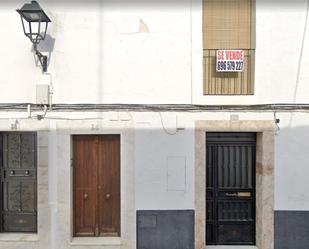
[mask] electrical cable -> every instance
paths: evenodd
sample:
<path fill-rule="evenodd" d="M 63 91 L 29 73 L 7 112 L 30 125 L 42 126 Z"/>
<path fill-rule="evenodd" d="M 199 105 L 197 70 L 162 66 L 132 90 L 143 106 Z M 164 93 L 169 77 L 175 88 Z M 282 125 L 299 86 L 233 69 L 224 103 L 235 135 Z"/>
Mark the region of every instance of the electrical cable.
<path fill-rule="evenodd" d="M 163 120 L 163 118 L 161 112 L 158 112 L 160 119 L 163 130 L 169 135 L 176 135 L 177 133 L 177 126 L 175 132 L 168 131 L 164 125 Z"/>
<path fill-rule="evenodd" d="M 55 116 L 47 116 L 43 119 L 52 120 L 58 120 L 73 121 L 80 121 L 95 120 L 104 120 L 104 117 L 98 117 L 82 118 L 67 118 Z"/>
<path fill-rule="evenodd" d="M 280 119 L 278 119 L 276 115 L 278 113 L 274 112 L 274 123 L 275 123 L 277 127 L 276 136 L 279 130 L 280 132 L 280 128 L 278 124 L 280 123 Z"/>
<path fill-rule="evenodd" d="M 218 111 L 278 111 L 309 111 L 309 104 L 299 104 L 279 103 L 274 104 L 269 104 L 247 105 L 202 105 L 180 104 L 53 104 L 52 107 L 53 112 L 102 112 L 106 111 L 143 112 L 193 112 Z M 0 105 L 0 111 L 19 111 L 26 112 L 29 104 L 30 104 L 32 111 L 41 111 L 43 106 L 35 104 L 27 103 L 23 103 L 15 104 L 17 103 L 8 104 L 4 103 Z"/>
<path fill-rule="evenodd" d="M 40 120 L 44 119 L 47 113 L 48 108 L 46 107 L 48 106 L 44 105 L 44 110 L 43 114 L 39 114 L 37 115 L 37 119 Z"/>
<path fill-rule="evenodd" d="M 193 38 L 193 22 L 192 18 L 193 18 L 192 14 L 193 8 L 193 1 L 191 0 L 190 3 L 190 85 L 191 89 L 190 90 L 191 94 L 190 99 L 191 100 L 191 104 L 193 104 L 193 57 Z"/>
<path fill-rule="evenodd" d="M 307 27 L 309 11 L 309 0 L 307 0 L 307 4 L 305 20 L 304 28 L 303 33 L 301 44 L 301 46 L 298 63 L 297 69 L 296 82 L 294 91 L 293 100 L 294 104 L 296 102 L 299 85 L 300 79 L 301 70 L 303 54 L 304 50 L 306 34 L 307 32 Z M 293 112 L 290 117 L 289 125 L 292 126 L 293 120 Z"/>
<path fill-rule="evenodd" d="M 301 68 L 303 55 L 305 43 L 305 40 L 307 31 L 307 27 L 309 11 L 309 0 L 307 0 L 307 4 L 305 20 L 304 28 L 302 37 L 301 46 L 298 63 L 297 70 L 296 81 L 294 93 L 293 98 L 293 102 L 295 102 L 297 97 L 298 88 L 300 79 Z"/>
<path fill-rule="evenodd" d="M 54 90 L 53 81 L 53 75 L 50 73 L 45 72 L 42 74 L 47 75 L 50 77 L 49 88 L 49 110 L 52 111 L 52 103 Z"/>

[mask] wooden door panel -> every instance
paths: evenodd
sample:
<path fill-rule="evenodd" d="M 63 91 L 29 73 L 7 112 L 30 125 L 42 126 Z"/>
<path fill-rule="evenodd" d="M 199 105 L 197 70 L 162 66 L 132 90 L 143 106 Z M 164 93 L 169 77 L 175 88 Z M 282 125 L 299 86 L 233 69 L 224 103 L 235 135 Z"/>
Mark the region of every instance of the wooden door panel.
<path fill-rule="evenodd" d="M 6 136 L 4 136 L 4 142 L 7 146 L 6 148 L 6 152 L 4 158 L 4 164 L 6 168 L 17 169 L 15 168 L 20 168 L 21 165 L 20 160 L 20 135 L 17 133 L 13 134 L 10 134 Z"/>
<path fill-rule="evenodd" d="M 1 193 L 3 200 L 1 207 L 2 217 L 2 227 L 5 232 L 36 232 L 37 228 L 37 193 L 36 170 L 36 134 L 31 132 L 15 132 L 13 133 L 5 133 L 1 134 L 2 141 L 1 144 L 3 152 L 2 152 L 0 169 L 1 173 Z"/>
<path fill-rule="evenodd" d="M 36 219 L 36 180 L 18 180 L 14 179 L 3 182 L 3 194 L 5 197 L 3 203 L 3 227 L 5 231 L 10 232 L 35 232 L 37 228 Z"/>
<path fill-rule="evenodd" d="M 99 211 L 99 222 L 100 234 L 103 236 L 120 236 L 120 135 L 106 135 L 100 136 L 99 149 L 98 158 L 99 156 L 98 175 L 98 180 L 99 184 L 98 193 L 99 201 L 98 205 Z"/>
<path fill-rule="evenodd" d="M 85 236 L 94 235 L 95 231 L 96 211 L 96 181 L 97 155 L 97 149 L 96 136 L 74 136 L 73 140 L 74 146 L 73 150 L 74 156 L 74 234 L 77 236 Z"/>
<path fill-rule="evenodd" d="M 36 212 L 36 181 L 32 180 L 13 180 L 9 181 L 5 181 L 3 184 L 3 192 L 5 197 L 4 200 L 3 205 L 5 213 L 6 212 Z"/>
<path fill-rule="evenodd" d="M 74 236 L 120 236 L 120 135 L 81 135 L 73 137 L 74 146 L 73 150 L 74 156 Z"/>
<path fill-rule="evenodd" d="M 28 133 L 27 133 L 20 137 L 20 145 L 21 143 L 20 150 L 20 167 L 24 169 L 30 169 L 35 168 L 35 149 L 34 151 L 35 143 L 35 138 L 32 134 Z"/>

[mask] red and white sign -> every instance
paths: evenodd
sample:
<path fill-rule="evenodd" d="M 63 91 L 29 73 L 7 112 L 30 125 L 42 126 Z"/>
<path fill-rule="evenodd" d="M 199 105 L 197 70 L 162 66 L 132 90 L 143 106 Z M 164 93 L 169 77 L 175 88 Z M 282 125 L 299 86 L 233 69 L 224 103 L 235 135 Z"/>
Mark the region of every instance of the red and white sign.
<path fill-rule="evenodd" d="M 242 72 L 244 69 L 244 57 L 245 55 L 243 50 L 217 50 L 216 53 L 216 71 L 219 72 Z"/>

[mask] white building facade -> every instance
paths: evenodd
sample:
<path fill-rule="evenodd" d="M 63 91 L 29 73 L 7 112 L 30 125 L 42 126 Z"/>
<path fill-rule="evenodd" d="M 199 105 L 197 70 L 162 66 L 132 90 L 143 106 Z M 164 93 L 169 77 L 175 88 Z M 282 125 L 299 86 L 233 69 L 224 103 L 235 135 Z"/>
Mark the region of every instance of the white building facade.
<path fill-rule="evenodd" d="M 304 0 L 290 1 L 251 1 L 252 50 L 256 54 L 251 68 L 252 82 L 251 94 L 205 93 L 204 35 L 203 0 L 160 1 L 91 1 L 87 3 L 79 1 L 39 1 L 52 21 L 49 25 L 46 38 L 37 47 L 48 58 L 48 70 L 44 74 L 34 55 L 32 45 L 23 33 L 19 17 L 15 10 L 26 2 L 18 1 L 0 3 L 1 36 L 0 59 L 0 115 L 1 211 L 0 248 L 63 248 L 150 249 L 154 248 L 207 249 L 223 248 L 270 249 L 308 249 L 309 194 L 308 189 L 309 92 L 308 79 L 309 48 L 307 42 L 308 3 Z M 41 104 L 36 85 L 49 85 L 49 92 L 45 92 L 48 103 Z"/>

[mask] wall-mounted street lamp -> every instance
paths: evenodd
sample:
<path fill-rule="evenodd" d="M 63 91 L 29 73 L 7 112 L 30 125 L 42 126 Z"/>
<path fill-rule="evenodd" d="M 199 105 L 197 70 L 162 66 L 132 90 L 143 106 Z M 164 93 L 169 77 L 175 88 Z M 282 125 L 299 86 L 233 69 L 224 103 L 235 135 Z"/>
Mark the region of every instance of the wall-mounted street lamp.
<path fill-rule="evenodd" d="M 31 3 L 24 4 L 21 9 L 17 9 L 17 12 L 20 14 L 24 33 L 31 41 L 33 44 L 34 50 L 42 67 L 44 73 L 47 71 L 47 56 L 45 56 L 40 52 L 38 51 L 37 46 L 40 42 L 40 41 L 45 39 L 48 23 L 52 21 L 49 18 L 40 6 L 36 1 L 31 1 Z"/>

